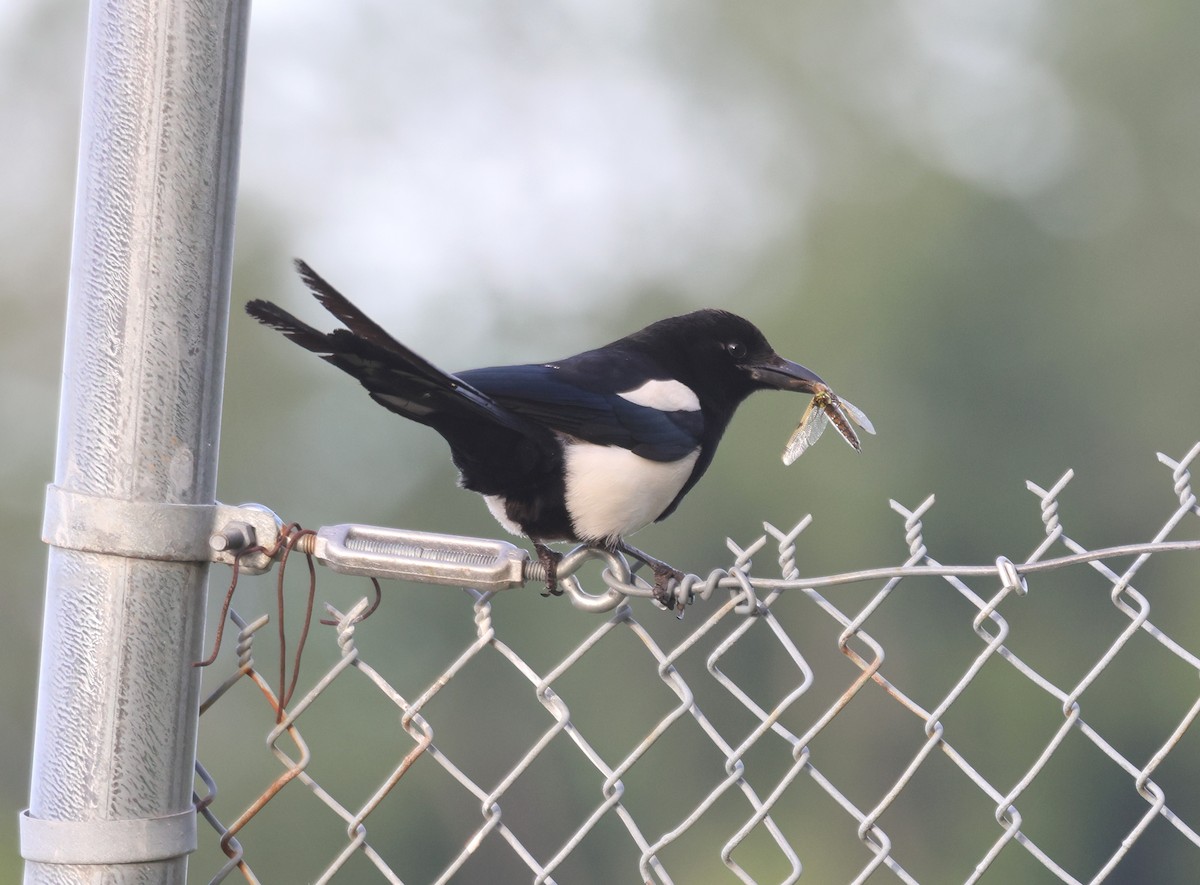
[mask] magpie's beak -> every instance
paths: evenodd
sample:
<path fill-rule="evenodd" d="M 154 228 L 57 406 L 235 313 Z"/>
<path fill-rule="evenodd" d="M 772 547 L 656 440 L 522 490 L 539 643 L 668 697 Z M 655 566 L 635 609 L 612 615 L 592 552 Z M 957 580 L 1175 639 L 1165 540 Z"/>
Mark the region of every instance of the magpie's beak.
<path fill-rule="evenodd" d="M 747 367 L 753 380 L 767 388 L 814 394 L 818 391 L 818 384 L 822 388 L 828 387 L 820 377 L 805 367 L 776 355 L 772 356 L 761 363 Z"/>

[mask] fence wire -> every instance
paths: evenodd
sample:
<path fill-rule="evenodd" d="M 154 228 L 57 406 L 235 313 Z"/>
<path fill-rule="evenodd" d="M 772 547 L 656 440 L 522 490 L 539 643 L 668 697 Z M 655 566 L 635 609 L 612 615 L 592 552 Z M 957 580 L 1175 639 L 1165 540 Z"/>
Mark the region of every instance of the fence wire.
<path fill-rule="evenodd" d="M 1044 538 L 1025 559 L 958 568 L 937 562 L 924 543 L 922 520 L 934 498 L 910 510 L 894 501 L 909 554 L 899 566 L 814 578 L 800 576 L 797 545 L 811 518 L 732 548 L 733 564 L 689 585 L 698 598 L 683 624 L 640 599 L 600 617 L 578 613 L 543 627 L 505 621 L 504 602 L 468 589 L 459 644 L 446 649 L 453 629 L 423 624 L 400 630 L 383 615 L 361 622 L 368 598 L 341 612 L 327 605 L 334 626 L 315 632 L 309 650 L 327 643 L 321 675 L 298 691 L 277 723 L 277 694 L 254 660 L 270 616 L 228 616 L 238 638 L 228 673 L 203 701 L 196 803 L 215 833 L 192 862 L 193 875 L 272 882 L 704 882 L 885 881 L 1186 881 L 1200 865 L 1199 743 L 1187 734 L 1200 711 L 1200 621 L 1192 598 L 1200 540 L 1172 538 L 1181 527 L 1195 537 L 1199 512 L 1189 470 L 1200 443 L 1178 462 L 1163 455 L 1177 503 L 1149 542 L 1094 550 L 1067 534 L 1057 502 L 1073 473 L 1046 488 L 1027 483 L 1039 506 Z M 924 624 L 897 597 L 900 584 L 934 601 L 944 616 Z M 1181 551 L 1187 586 L 1159 587 L 1179 572 L 1154 567 L 1167 551 Z M 779 578 L 751 573 L 768 556 L 776 561 Z M 835 602 L 819 591 L 831 585 L 855 585 Z M 398 643 L 429 652 L 419 661 L 396 653 Z M 1152 594 L 1168 620 L 1150 621 Z M 401 609 L 398 596 L 386 593 L 382 611 Z M 603 590 L 622 585 L 606 570 Z M 254 755 L 264 735 L 271 757 Z"/>

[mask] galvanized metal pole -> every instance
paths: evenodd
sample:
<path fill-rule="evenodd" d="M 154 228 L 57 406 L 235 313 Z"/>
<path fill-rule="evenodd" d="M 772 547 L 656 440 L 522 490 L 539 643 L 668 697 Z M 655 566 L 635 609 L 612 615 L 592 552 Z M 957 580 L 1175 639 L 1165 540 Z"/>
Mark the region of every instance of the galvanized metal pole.
<path fill-rule="evenodd" d="M 213 508 L 227 321 L 241 97 L 248 12 L 247 0 L 93 0 L 90 16 L 57 460 L 44 534 L 51 541 L 30 805 L 20 821 L 26 882 L 182 883 L 196 835 L 191 799 L 198 712 L 199 659 L 204 625 L 207 535 Z"/>

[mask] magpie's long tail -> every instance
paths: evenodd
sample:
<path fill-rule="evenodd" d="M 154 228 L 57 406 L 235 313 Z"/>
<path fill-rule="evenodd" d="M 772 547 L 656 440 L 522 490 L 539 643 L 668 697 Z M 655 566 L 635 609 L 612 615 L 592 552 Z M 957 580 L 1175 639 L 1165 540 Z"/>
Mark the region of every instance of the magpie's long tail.
<path fill-rule="evenodd" d="M 300 277 L 318 301 L 346 327 L 327 332 L 319 331 L 268 300 L 252 300 L 246 304 L 246 313 L 356 378 L 377 402 L 400 415 L 436 428 L 455 448 L 460 442 L 459 427 L 478 427 L 480 420 L 523 436 L 530 432 L 529 424 L 457 377 L 438 368 L 396 340 L 301 260 L 295 261 Z"/>

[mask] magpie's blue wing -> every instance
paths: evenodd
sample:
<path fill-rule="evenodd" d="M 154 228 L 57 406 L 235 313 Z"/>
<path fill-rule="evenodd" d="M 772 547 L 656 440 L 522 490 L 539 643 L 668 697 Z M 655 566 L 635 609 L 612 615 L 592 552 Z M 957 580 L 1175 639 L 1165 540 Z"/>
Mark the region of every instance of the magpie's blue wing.
<path fill-rule="evenodd" d="M 615 392 L 609 392 L 557 365 L 518 365 L 470 370 L 457 373 L 457 377 L 505 408 L 559 432 L 593 444 L 625 448 L 644 458 L 661 462 L 678 460 L 700 447 L 704 419 L 699 411 L 664 411 L 632 403 Z"/>

